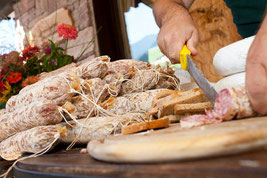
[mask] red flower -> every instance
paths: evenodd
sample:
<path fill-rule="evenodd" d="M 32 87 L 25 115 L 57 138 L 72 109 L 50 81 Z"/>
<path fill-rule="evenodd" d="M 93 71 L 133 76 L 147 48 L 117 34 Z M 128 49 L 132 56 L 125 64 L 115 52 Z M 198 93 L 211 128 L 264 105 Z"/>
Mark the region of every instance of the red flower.
<path fill-rule="evenodd" d="M 10 73 L 9 73 L 7 77 L 7 81 L 10 83 L 15 83 L 19 82 L 22 78 L 22 77 L 21 73 L 17 72 L 12 72 Z"/>
<path fill-rule="evenodd" d="M 57 27 L 57 31 L 59 35 L 59 37 L 63 36 L 63 39 L 69 39 L 67 40 L 76 39 L 78 35 L 76 28 L 73 25 L 65 24 L 64 23 L 62 24 Z"/>
<path fill-rule="evenodd" d="M 22 52 L 23 55 L 20 59 L 20 61 L 22 61 L 26 59 L 28 59 L 34 56 L 36 52 L 39 52 L 39 48 L 37 46 L 31 47 L 29 44 L 29 46 L 25 48 Z"/>
<path fill-rule="evenodd" d="M 22 87 L 23 88 L 27 86 L 28 85 L 34 84 L 34 83 L 38 82 L 39 78 L 36 76 L 30 76 L 28 77 L 23 81 L 21 85 Z"/>
<path fill-rule="evenodd" d="M 1 80 L 0 82 L 0 92 L 4 91 L 5 89 L 4 84 Z"/>

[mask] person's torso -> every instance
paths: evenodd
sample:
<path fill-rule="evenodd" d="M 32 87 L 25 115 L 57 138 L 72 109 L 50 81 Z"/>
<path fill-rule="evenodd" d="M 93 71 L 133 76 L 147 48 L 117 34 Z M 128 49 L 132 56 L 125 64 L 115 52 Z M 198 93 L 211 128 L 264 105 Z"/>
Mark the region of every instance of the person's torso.
<path fill-rule="evenodd" d="M 267 0 L 223 0 L 225 1 L 227 6 L 231 9 L 234 21 L 238 29 L 239 34 L 244 38 L 250 36 L 255 35 L 258 29 L 263 18 L 265 9 L 267 2 Z"/>

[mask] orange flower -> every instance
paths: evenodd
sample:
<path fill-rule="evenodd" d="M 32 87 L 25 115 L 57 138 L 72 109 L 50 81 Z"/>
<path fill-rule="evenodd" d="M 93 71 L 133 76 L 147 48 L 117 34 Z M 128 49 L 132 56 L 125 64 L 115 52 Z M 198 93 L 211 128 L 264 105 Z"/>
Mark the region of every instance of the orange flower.
<path fill-rule="evenodd" d="M 28 77 L 23 81 L 21 85 L 22 87 L 23 88 L 27 86 L 28 85 L 34 84 L 34 83 L 38 82 L 39 78 L 36 76 L 30 76 Z"/>
<path fill-rule="evenodd" d="M 21 73 L 17 72 L 10 72 L 7 77 L 7 81 L 10 83 L 15 83 L 19 82 L 22 78 L 22 77 Z"/>
<path fill-rule="evenodd" d="M 78 35 L 76 28 L 72 25 L 62 23 L 62 24 L 57 27 L 57 31 L 59 35 L 59 37 L 63 36 L 63 39 L 69 39 L 67 40 L 76 39 Z"/>

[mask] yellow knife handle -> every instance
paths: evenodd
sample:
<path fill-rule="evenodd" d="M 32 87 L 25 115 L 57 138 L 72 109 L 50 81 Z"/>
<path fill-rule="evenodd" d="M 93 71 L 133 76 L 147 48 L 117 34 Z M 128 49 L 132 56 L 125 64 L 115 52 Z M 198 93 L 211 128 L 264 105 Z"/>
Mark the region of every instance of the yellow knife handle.
<path fill-rule="evenodd" d="M 181 68 L 185 70 L 187 70 L 187 56 L 186 58 L 187 54 L 190 55 L 191 55 L 191 51 L 188 49 L 186 45 L 184 45 L 180 52 L 179 58 L 180 57 Z"/>

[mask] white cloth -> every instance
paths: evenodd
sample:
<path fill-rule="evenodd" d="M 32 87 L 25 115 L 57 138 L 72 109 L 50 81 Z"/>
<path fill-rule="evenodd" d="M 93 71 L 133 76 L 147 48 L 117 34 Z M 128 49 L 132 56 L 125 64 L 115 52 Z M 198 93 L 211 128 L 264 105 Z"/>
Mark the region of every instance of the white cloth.
<path fill-rule="evenodd" d="M 231 88 L 235 86 L 242 85 L 240 86 L 245 86 L 245 72 L 241 72 L 241 73 L 234 74 L 226 77 L 220 80 L 216 83 L 213 85 L 215 90 L 218 92 L 225 88 Z"/>
<path fill-rule="evenodd" d="M 255 37 L 256 36 L 252 36 L 236 42 L 224 47 L 219 50 L 218 50 L 213 59 L 213 65 L 218 74 L 223 75 L 221 76 L 226 76 L 245 71 L 246 61 L 248 51 Z"/>
<path fill-rule="evenodd" d="M 245 71 L 247 55 L 250 47 L 255 37 L 256 36 L 252 36 L 236 42 L 224 47 L 217 51 L 217 52 L 214 57 L 213 62 L 214 67 L 218 74 L 219 74 L 226 77 L 220 80 L 216 83 L 214 85 L 215 90 L 218 92 L 223 89 L 226 88 L 230 88 L 239 85 L 245 86 Z"/>

